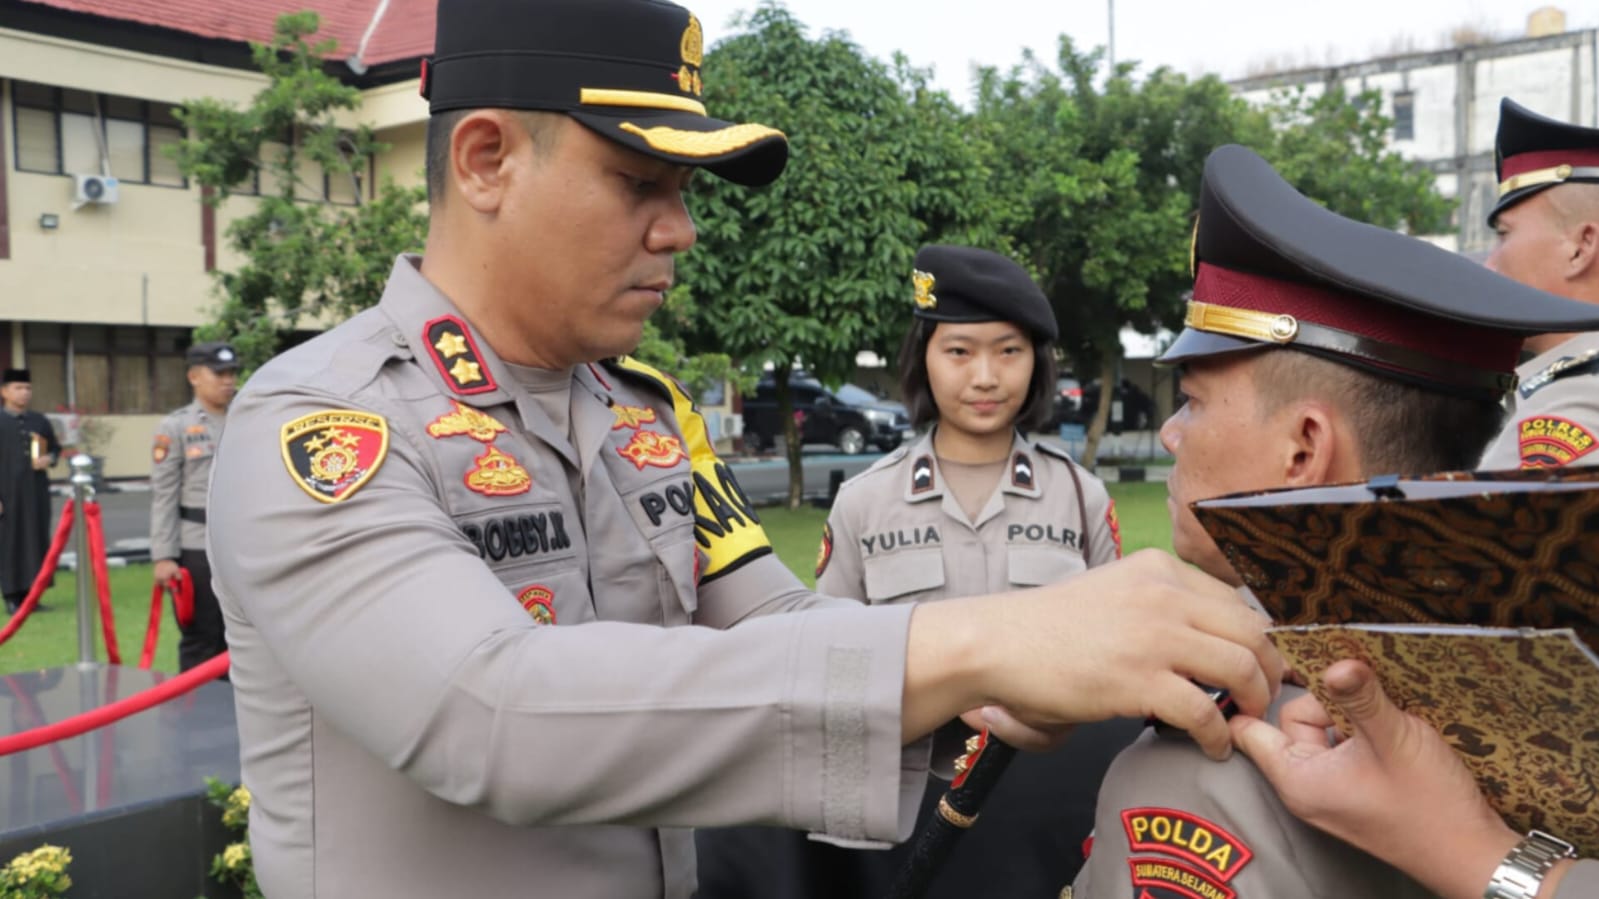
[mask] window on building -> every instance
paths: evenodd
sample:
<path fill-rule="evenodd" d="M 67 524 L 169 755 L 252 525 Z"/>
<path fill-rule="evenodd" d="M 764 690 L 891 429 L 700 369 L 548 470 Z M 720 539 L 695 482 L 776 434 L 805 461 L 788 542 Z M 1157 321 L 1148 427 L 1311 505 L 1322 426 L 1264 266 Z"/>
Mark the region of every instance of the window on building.
<path fill-rule="evenodd" d="M 357 205 L 359 199 L 370 195 L 366 173 L 360 171 L 335 174 L 330 173 L 302 154 L 295 159 L 296 178 L 295 199 L 311 201 L 325 201 L 340 205 Z M 246 195 L 276 195 L 283 190 L 279 173 L 272 165 L 281 165 L 288 151 L 288 146 L 283 142 L 270 142 L 262 145 L 260 156 L 263 163 L 251 177 L 234 189 L 235 193 Z"/>
<path fill-rule="evenodd" d="M 1393 101 L 1394 140 L 1413 140 L 1415 136 L 1414 107 L 1414 91 L 1405 90 L 1394 93 Z"/>
<path fill-rule="evenodd" d="M 89 414 L 162 414 L 190 402 L 184 351 L 190 343 L 189 329 L 50 323 L 27 323 L 24 327 L 24 344 L 34 386 L 34 408 L 47 412 L 72 409 Z"/>
<path fill-rule="evenodd" d="M 181 141 L 184 132 L 168 104 L 18 81 L 12 83 L 16 166 L 17 170 L 49 174 L 101 173 L 104 167 L 115 177 L 125 182 L 181 187 L 188 185 L 175 163 L 165 155 L 165 148 Z"/>

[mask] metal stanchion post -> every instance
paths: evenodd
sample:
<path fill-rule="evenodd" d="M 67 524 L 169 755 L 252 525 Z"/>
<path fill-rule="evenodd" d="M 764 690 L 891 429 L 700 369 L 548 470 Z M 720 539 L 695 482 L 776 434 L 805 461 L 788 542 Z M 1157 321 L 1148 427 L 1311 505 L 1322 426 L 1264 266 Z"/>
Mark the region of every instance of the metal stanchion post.
<path fill-rule="evenodd" d="M 92 460 L 85 453 L 72 456 L 70 463 L 72 473 L 70 480 L 73 490 L 75 540 L 79 659 L 78 666 L 82 672 L 96 667 L 93 638 L 95 618 L 95 609 L 91 597 L 92 566 L 90 560 L 86 518 L 86 504 L 93 496 Z"/>

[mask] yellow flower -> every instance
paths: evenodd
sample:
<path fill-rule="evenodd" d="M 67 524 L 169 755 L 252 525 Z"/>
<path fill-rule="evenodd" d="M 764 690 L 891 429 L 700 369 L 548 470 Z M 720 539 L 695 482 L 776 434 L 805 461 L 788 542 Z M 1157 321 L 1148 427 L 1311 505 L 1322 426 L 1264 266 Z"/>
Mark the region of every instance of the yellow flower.
<path fill-rule="evenodd" d="M 248 844 L 243 842 L 229 844 L 224 850 L 223 857 L 224 866 L 231 870 L 236 870 L 248 864 L 250 860 L 250 852 Z"/>

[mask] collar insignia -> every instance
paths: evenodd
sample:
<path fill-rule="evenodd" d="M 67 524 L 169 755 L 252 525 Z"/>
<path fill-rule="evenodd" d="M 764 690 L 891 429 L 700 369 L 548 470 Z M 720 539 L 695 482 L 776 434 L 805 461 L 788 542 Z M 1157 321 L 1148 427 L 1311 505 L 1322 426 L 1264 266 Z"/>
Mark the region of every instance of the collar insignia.
<path fill-rule="evenodd" d="M 616 421 L 611 430 L 633 429 L 638 430 L 642 424 L 653 423 L 657 421 L 657 413 L 653 408 L 616 405 L 612 405 L 611 410 L 616 417 Z"/>
<path fill-rule="evenodd" d="M 912 494 L 920 494 L 933 490 L 935 485 L 934 468 L 931 455 L 923 455 L 915 460 L 912 467 Z"/>
<path fill-rule="evenodd" d="M 490 443 L 494 441 L 497 434 L 507 432 L 507 427 L 491 416 L 452 399 L 453 410 L 440 416 L 427 426 L 427 433 L 434 438 L 442 438 L 460 435 L 465 435 L 484 443 Z"/>
<path fill-rule="evenodd" d="M 374 475 L 386 456 L 389 436 L 386 418 L 357 410 L 325 410 L 301 417 L 282 426 L 280 438 L 282 457 L 294 482 L 309 495 L 323 503 L 335 503 L 349 498 Z"/>
<path fill-rule="evenodd" d="M 510 496 L 527 492 L 530 488 L 532 479 L 528 471 L 513 458 L 490 445 L 483 454 L 475 458 L 475 465 L 463 478 L 468 489 L 486 496 Z"/>
<path fill-rule="evenodd" d="M 676 436 L 664 435 L 657 432 L 641 430 L 634 434 L 627 446 L 617 448 L 618 454 L 632 462 L 641 471 L 647 466 L 666 468 L 673 467 L 686 457 L 680 440 Z"/>
<path fill-rule="evenodd" d="M 1013 457 L 1012 472 L 1012 483 L 1014 487 L 1031 490 L 1034 485 L 1034 479 L 1033 466 L 1027 454 L 1018 451 Z"/>
<path fill-rule="evenodd" d="M 498 387 L 484 369 L 483 359 L 469 330 L 461 319 L 451 314 L 429 321 L 424 327 L 424 342 L 435 365 L 451 389 L 457 394 L 470 395 L 494 391 Z"/>

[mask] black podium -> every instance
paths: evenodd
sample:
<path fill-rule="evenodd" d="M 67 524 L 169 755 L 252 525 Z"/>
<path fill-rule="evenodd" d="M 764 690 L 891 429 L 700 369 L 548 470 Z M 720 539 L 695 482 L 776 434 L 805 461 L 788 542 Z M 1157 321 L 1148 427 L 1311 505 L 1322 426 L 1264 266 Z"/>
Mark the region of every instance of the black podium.
<path fill-rule="evenodd" d="M 209 879 L 210 860 L 229 842 L 219 814 L 204 798 L 206 776 L 237 783 L 239 760 L 231 686 L 215 680 L 166 703 L 75 738 L 0 757 L 0 864 L 46 843 L 68 847 L 73 857 L 71 895 L 77 899 L 132 899 L 237 895 Z M 0 675 L 0 724 L 8 735 L 23 732 L 135 694 L 171 677 L 131 667 L 100 665 L 84 669 L 74 666 Z"/>

